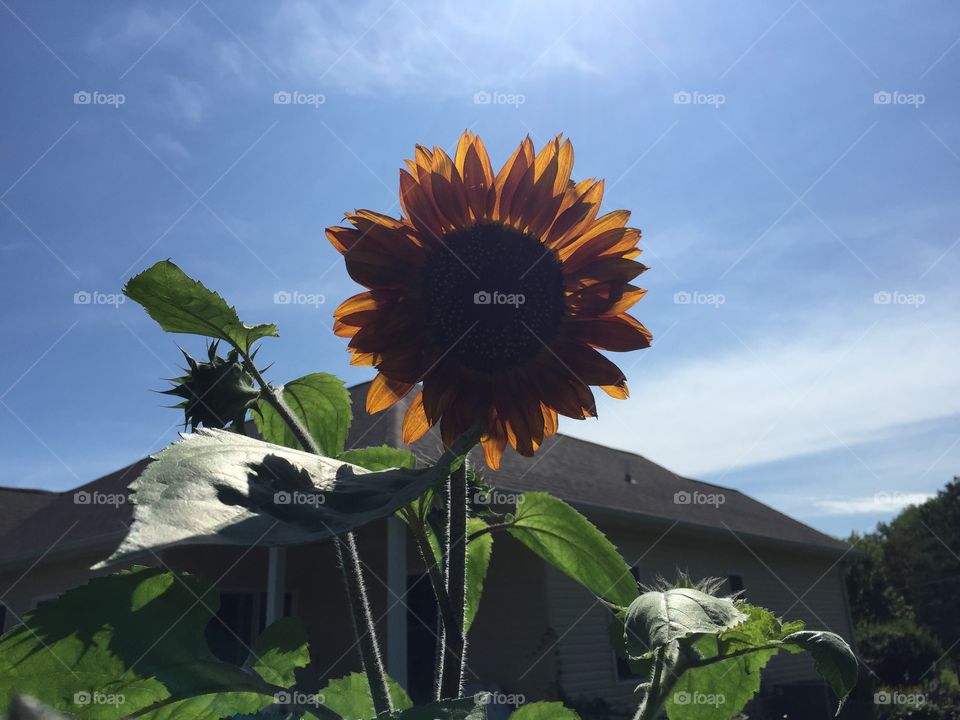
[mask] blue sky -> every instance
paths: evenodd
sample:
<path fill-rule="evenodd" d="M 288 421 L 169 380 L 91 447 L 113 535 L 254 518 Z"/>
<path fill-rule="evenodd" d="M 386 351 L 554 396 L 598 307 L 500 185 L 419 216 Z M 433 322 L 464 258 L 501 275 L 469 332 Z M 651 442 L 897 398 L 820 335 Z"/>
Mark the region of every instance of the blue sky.
<path fill-rule="evenodd" d="M 175 438 L 177 416 L 152 392 L 177 371 L 176 341 L 197 354 L 201 339 L 165 336 L 135 304 L 112 302 L 128 276 L 166 257 L 234 301 L 247 322 L 276 321 L 283 337 L 263 346 L 275 382 L 323 369 L 356 383 L 371 378 L 370 370 L 350 367 L 342 343 L 330 331 L 332 309 L 356 290 L 322 231 L 358 206 L 398 215 L 396 173 L 416 142 L 451 149 L 464 127 L 482 135 L 497 166 L 527 133 L 539 144 L 561 131 L 575 142 L 577 177 L 607 177 L 606 209 L 628 208 L 644 234 L 647 297 L 633 311 L 656 335 L 652 350 L 616 358 L 628 375 L 633 397 L 625 403 L 601 399 L 599 421 L 562 423 L 561 431 L 641 453 L 678 472 L 737 487 L 830 533 L 866 528 L 941 486 L 960 468 L 960 284 L 959 127 L 960 11 L 951 2 L 763 2 L 595 3 L 325 2 L 229 3 L 218 0 L 78 3 L 2 0 L 2 161 L 0 165 L 0 311 L 6 339 L 0 361 L 1 484 L 62 489 L 84 482 L 164 446 Z M 277 292 L 314 294 L 323 304 L 275 304 Z M 295 93 L 290 104 L 275 104 L 275 93 Z"/>

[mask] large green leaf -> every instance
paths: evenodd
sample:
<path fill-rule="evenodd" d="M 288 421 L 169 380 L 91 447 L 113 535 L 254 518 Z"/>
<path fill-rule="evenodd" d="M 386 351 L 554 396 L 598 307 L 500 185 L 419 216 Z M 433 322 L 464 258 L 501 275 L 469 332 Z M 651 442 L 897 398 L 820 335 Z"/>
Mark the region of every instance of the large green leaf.
<path fill-rule="evenodd" d="M 409 452 L 383 445 L 382 446 L 368 447 L 348 450 L 342 453 L 337 458 L 343 461 L 351 463 L 372 471 L 377 471 L 395 468 L 416 468 L 416 458 Z"/>
<path fill-rule="evenodd" d="M 561 702 L 536 702 L 524 705 L 515 711 L 510 715 L 509 720 L 580 720 L 580 716 L 574 711 L 565 707 Z"/>
<path fill-rule="evenodd" d="M 166 704 L 145 716 L 153 720 L 166 717 L 175 706 L 190 707 L 189 717 L 198 720 L 214 720 L 233 713 L 253 712 L 271 703 L 276 688 L 259 677 L 216 659 L 206 644 L 204 631 L 218 607 L 218 597 L 202 579 L 142 567 L 95 579 L 26 615 L 23 622 L 0 638 L 0 708 L 7 707 L 16 692 L 35 697 L 55 709 L 85 720 L 109 720 L 125 717 L 160 703 Z"/>
<path fill-rule="evenodd" d="M 286 448 L 230 432 L 211 429 L 201 429 L 162 451 L 133 483 L 134 520 L 130 530 L 118 549 L 103 565 L 144 552 L 182 544 L 286 545 L 312 542 L 343 533 L 391 514 L 416 498 L 443 477 L 464 448 L 449 449 L 435 466 L 424 469 L 400 469 L 371 473 L 338 460 Z"/>
<path fill-rule="evenodd" d="M 761 670 L 773 656 L 777 654 L 777 649 L 758 649 L 751 652 L 715 662 L 707 665 L 685 670 L 667 698 L 666 707 L 669 720 L 729 720 L 737 716 L 744 707 L 760 688 Z M 702 653 L 709 656 L 716 656 L 718 642 L 716 636 L 708 635 L 697 640 L 696 647 Z"/>
<path fill-rule="evenodd" d="M 296 681 L 294 669 L 306 667 L 310 661 L 309 649 L 306 631 L 303 625 L 298 619 L 289 617 L 280 619 L 269 626 L 258 638 L 253 648 L 252 669 L 265 680 L 271 684 L 286 688 L 293 686 Z"/>
<path fill-rule="evenodd" d="M 393 717 L 393 720 L 487 720 L 486 702 L 482 693 L 473 698 L 466 698 L 455 700 L 446 700 L 410 708 Z M 385 719 L 387 715 L 378 716 Z"/>
<path fill-rule="evenodd" d="M 191 278 L 176 265 L 168 260 L 158 262 L 129 281 L 122 292 L 143 306 L 154 320 L 167 332 L 193 334 L 222 339 L 232 344 L 242 352 L 247 353 L 255 341 L 264 337 L 277 335 L 277 328 L 274 324 L 246 325 L 239 319 L 236 311 L 218 294 L 208 289 L 201 283 Z"/>
<path fill-rule="evenodd" d="M 808 652 L 812 655 L 817 671 L 830 685 L 839 698 L 840 702 L 839 712 L 849 694 L 856 684 L 858 673 L 858 663 L 856 657 L 847 643 L 836 634 L 823 631 L 798 631 L 783 637 L 783 647 L 790 652 Z"/>
<path fill-rule="evenodd" d="M 323 705 L 341 716 L 345 720 L 374 720 L 376 714 L 366 674 L 353 673 L 343 678 L 332 680 L 319 692 L 318 699 Z M 412 702 L 406 692 L 400 685 L 391 679 L 388 679 L 388 687 L 395 710 L 401 711 L 412 707 Z"/>
<path fill-rule="evenodd" d="M 616 549 L 592 523 L 568 504 L 545 493 L 526 493 L 518 504 L 515 520 L 508 529 L 509 533 L 546 561 L 586 587 L 599 597 L 613 604 L 625 607 L 637 597 L 637 586 L 630 569 Z"/>
<path fill-rule="evenodd" d="M 341 379 L 326 373 L 314 373 L 291 381 L 277 389 L 283 401 L 296 415 L 319 446 L 323 454 L 332 457 L 338 456 L 343 450 L 352 417 L 350 396 Z M 261 436 L 265 441 L 292 448 L 302 449 L 294 434 L 283 419 L 265 399 L 258 402 L 258 411 L 253 416 Z"/>
<path fill-rule="evenodd" d="M 697 661 L 689 663 L 667 699 L 666 707 L 670 720 L 727 720 L 736 716 L 760 688 L 760 673 L 771 658 L 783 649 L 794 653 L 811 652 L 817 669 L 836 691 L 842 703 L 856 682 L 857 660 L 843 639 L 831 633 L 802 631 L 802 622 L 783 623 L 768 610 L 741 603 L 738 608 L 747 619 L 733 627 L 710 634 L 685 636 L 679 642 L 690 645 Z"/>
<path fill-rule="evenodd" d="M 489 533 L 483 533 L 469 542 L 467 548 L 465 621 L 464 633 L 468 632 L 479 609 L 485 578 L 488 570 L 493 548 L 493 535 Z M 486 527 L 486 522 L 478 518 L 469 518 L 467 525 L 468 537 Z"/>
<path fill-rule="evenodd" d="M 639 657 L 676 640 L 704 634 L 716 634 L 729 629 L 747 620 L 747 616 L 739 610 L 733 600 L 713 596 L 692 588 L 674 588 L 664 591 L 651 591 L 642 594 L 631 603 L 626 613 L 625 622 L 628 639 L 628 650 L 633 657 Z"/>

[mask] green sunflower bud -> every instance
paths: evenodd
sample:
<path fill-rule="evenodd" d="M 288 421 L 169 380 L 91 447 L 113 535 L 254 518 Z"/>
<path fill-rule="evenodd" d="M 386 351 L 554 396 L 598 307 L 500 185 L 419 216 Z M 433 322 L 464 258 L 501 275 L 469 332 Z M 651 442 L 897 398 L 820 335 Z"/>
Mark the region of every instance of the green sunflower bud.
<path fill-rule="evenodd" d="M 214 341 L 208 347 L 208 362 L 199 362 L 181 349 L 188 366 L 184 370 L 186 374 L 170 380 L 175 387 L 161 392 L 180 397 L 184 400 L 173 407 L 184 409 L 185 425 L 193 429 L 200 425 L 209 428 L 224 428 L 232 423 L 232 428 L 241 432 L 247 411 L 254 407 L 261 394 L 253 378 L 245 369 L 236 350 L 231 350 L 225 358 L 217 356 L 218 342 Z"/>

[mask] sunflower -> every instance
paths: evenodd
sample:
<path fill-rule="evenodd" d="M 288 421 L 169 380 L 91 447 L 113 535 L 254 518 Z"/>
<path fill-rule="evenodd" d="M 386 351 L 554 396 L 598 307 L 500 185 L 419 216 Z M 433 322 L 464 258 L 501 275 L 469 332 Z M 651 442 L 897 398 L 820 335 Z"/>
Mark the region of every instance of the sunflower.
<path fill-rule="evenodd" d="M 345 214 L 351 227 L 328 227 L 326 236 L 344 257 L 349 276 L 368 290 L 345 300 L 335 312 L 335 334 L 350 339 L 351 364 L 373 366 L 379 371 L 369 390 L 366 405 L 370 414 L 389 408 L 423 383 L 403 418 L 403 442 L 413 443 L 437 423 L 447 446 L 478 422 L 487 465 L 496 470 L 506 445 L 529 457 L 558 426 L 558 413 L 578 420 L 597 414 L 591 386 L 598 386 L 615 399 L 629 396 L 624 373 L 598 350 L 628 351 L 649 347 L 651 332 L 625 312 L 646 293 L 630 283 L 647 268 L 637 261 L 640 231 L 626 226 L 630 213 L 621 209 L 600 216 L 603 180 L 572 181 L 573 147 L 559 135 L 536 154 L 528 136 L 495 175 L 481 139 L 468 131 L 461 136 L 453 159 L 440 148 L 416 147 L 415 156 L 400 173 L 400 220 L 365 209 Z"/>

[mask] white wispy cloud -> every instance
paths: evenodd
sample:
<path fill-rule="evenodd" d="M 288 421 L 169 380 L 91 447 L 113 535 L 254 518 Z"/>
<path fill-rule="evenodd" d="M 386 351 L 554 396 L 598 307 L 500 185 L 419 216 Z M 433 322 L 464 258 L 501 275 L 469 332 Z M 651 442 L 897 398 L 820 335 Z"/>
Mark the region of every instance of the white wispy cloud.
<path fill-rule="evenodd" d="M 680 359 L 674 366 L 640 359 L 628 374 L 632 395 L 628 402 L 599 398 L 601 422 L 565 423 L 562 431 L 607 444 L 639 452 L 681 473 L 698 474 L 745 466 L 841 447 L 856 455 L 855 445 L 872 440 L 898 426 L 957 414 L 960 379 L 957 369 L 960 328 L 955 321 L 954 301 L 946 298 L 940 304 L 919 309 L 871 305 L 856 316 L 848 311 L 840 318 L 827 306 L 809 309 L 815 325 L 791 325 L 753 337 L 737 326 L 719 325 L 718 336 L 726 340 L 714 350 L 671 355 Z M 665 348 L 685 332 L 680 321 L 663 340 Z M 644 353 L 657 353 L 656 338 L 654 347 Z"/>
<path fill-rule="evenodd" d="M 825 515 L 895 514 L 907 507 L 921 504 L 931 498 L 933 494 L 923 493 L 892 493 L 883 492 L 870 496 L 866 496 L 813 500 L 812 505 Z"/>

